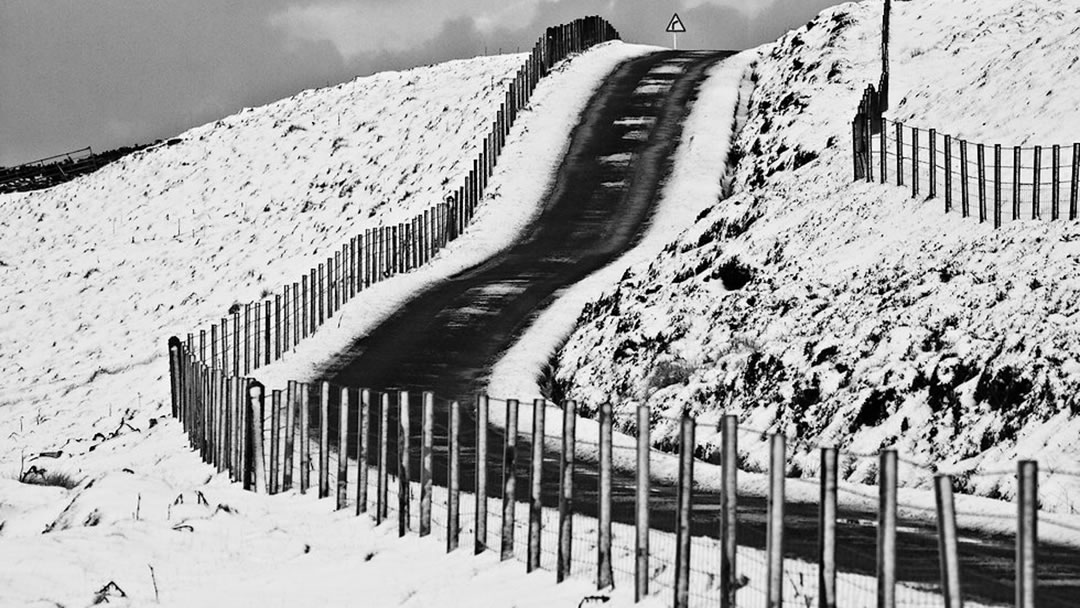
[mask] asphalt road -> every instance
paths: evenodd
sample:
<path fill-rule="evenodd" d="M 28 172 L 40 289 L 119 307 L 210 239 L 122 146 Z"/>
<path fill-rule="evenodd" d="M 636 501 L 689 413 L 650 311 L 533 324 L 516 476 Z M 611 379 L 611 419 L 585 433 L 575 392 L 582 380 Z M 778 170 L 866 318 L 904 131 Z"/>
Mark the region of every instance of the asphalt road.
<path fill-rule="evenodd" d="M 562 287 L 578 281 L 632 248 L 648 225 L 687 114 L 707 69 L 730 53 L 668 51 L 628 61 L 610 75 L 595 94 L 572 135 L 570 147 L 538 218 L 517 243 L 482 263 L 420 293 L 368 335 L 356 339 L 322 375 L 335 386 L 366 387 L 376 391 L 410 390 L 413 445 L 419 445 L 420 392 L 430 390 L 438 395 L 436 443 L 444 446 L 448 400 L 463 402 L 463 489 L 472 490 L 475 436 L 472 403 L 485 390 L 488 370 Z M 965 595 L 972 599 L 1005 604 L 1013 602 L 1013 537 L 961 530 L 961 548 Z M 1040 547 L 1040 606 L 1075 606 L 1080 602 L 1080 551 L 1043 543 Z M 900 579 L 925 585 L 937 584 L 937 537 L 932 523 L 903 521 L 899 535 Z M 875 513 L 841 508 L 838 565 L 841 571 L 873 575 L 876 540 Z M 817 556 L 817 505 L 787 505 L 785 554 L 815 563 Z M 740 495 L 739 543 L 761 549 L 765 545 L 764 498 Z M 700 491 L 694 495 L 693 533 L 717 536 L 719 496 Z M 633 523 L 634 481 L 631 471 L 615 471 L 615 520 Z M 502 431 L 489 428 L 488 495 L 501 497 Z M 577 512 L 595 515 L 595 470 L 582 464 L 575 482 Z M 659 485 L 654 492 L 655 525 L 671 530 L 674 488 Z M 557 505 L 558 459 L 552 452 L 545 457 L 543 503 Z M 524 495 L 529 457 L 527 441 L 519 440 L 517 486 Z M 445 452 L 436 451 L 435 480 L 445 484 Z"/>

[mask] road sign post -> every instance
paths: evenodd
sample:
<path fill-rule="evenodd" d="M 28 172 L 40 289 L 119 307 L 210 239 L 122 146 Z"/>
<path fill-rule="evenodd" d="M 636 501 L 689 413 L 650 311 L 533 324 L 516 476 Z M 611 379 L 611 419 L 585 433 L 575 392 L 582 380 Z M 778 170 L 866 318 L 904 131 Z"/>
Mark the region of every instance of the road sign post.
<path fill-rule="evenodd" d="M 665 31 L 673 34 L 673 47 L 676 51 L 678 47 L 677 42 L 677 37 L 679 33 L 686 33 L 686 28 L 676 12 L 671 19 Z"/>

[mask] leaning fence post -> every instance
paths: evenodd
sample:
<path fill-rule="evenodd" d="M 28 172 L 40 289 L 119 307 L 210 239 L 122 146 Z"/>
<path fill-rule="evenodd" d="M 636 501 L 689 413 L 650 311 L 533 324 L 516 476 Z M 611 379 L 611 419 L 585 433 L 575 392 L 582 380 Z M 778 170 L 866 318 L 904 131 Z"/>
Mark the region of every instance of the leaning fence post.
<path fill-rule="evenodd" d="M 636 513 L 635 522 L 636 526 L 635 567 L 635 602 L 639 602 L 649 594 L 649 529 L 650 453 L 651 441 L 650 437 L 651 425 L 650 407 L 645 404 L 640 404 L 637 411 L 637 448 Z"/>
<path fill-rule="evenodd" d="M 1018 488 L 1017 495 L 1018 517 L 1016 544 L 1016 608 L 1035 608 L 1036 604 L 1037 568 L 1037 511 L 1038 501 L 1037 484 L 1038 466 L 1036 461 L 1025 460 L 1018 462 Z"/>
<path fill-rule="evenodd" d="M 419 536 L 425 536 L 430 535 L 431 525 L 432 492 L 433 458 L 434 416 L 434 393 L 426 390 L 423 394 L 421 417 L 421 430 L 420 509 Z"/>
<path fill-rule="evenodd" d="M 319 430 L 319 448 L 318 479 L 319 483 L 318 494 L 319 498 L 329 497 L 329 428 L 328 423 L 330 395 L 330 385 L 328 381 L 321 382 L 320 399 Z"/>
<path fill-rule="evenodd" d="M 571 568 L 573 507 L 573 482 L 576 428 L 576 401 L 570 400 L 563 405 L 563 425 L 560 472 L 559 507 L 559 532 L 556 570 L 557 582 L 561 582 L 570 576 Z"/>
<path fill-rule="evenodd" d="M 613 406 L 609 399 L 600 406 L 600 424 L 598 510 L 599 514 L 598 535 L 597 589 L 603 589 L 613 585 L 613 576 L 611 550 L 612 538 L 611 528 L 612 514 L 612 430 Z"/>
<path fill-rule="evenodd" d="M 460 407 L 459 402 L 455 400 L 450 403 L 448 443 L 449 460 L 448 471 L 447 553 L 457 549 L 459 545 L 460 521 Z"/>
<path fill-rule="evenodd" d="M 285 429 L 284 463 L 282 489 L 284 492 L 292 489 L 294 463 L 296 413 L 298 398 L 298 389 L 296 381 L 289 381 L 286 388 L 285 399 L 286 414 Z"/>
<path fill-rule="evenodd" d="M 951 476 L 940 474 L 935 476 L 935 492 L 937 512 L 941 578 L 941 587 L 945 602 L 945 608 L 963 608 L 961 591 L 954 502 Z"/>
<path fill-rule="evenodd" d="M 515 471 L 518 412 L 518 400 L 509 398 L 506 405 L 506 423 L 502 471 L 503 475 L 503 501 L 502 508 L 503 512 L 501 538 L 501 548 L 500 559 L 505 560 L 513 558 L 515 509 Z"/>
<path fill-rule="evenodd" d="M 265 473 L 264 469 L 263 430 L 264 386 L 257 381 L 249 381 L 248 390 L 248 425 L 247 429 L 248 459 L 245 469 L 245 489 L 260 493 L 266 493 Z"/>
<path fill-rule="evenodd" d="M 299 386 L 299 425 L 300 447 L 300 493 L 305 495 L 310 486 L 311 457 L 310 444 L 310 393 L 309 384 L 305 383 Z"/>
<path fill-rule="evenodd" d="M 369 448 L 371 394 L 369 389 L 360 389 L 357 434 L 357 449 L 356 453 L 358 465 L 356 503 L 356 515 L 367 513 L 369 468 L 368 452 Z"/>
<path fill-rule="evenodd" d="M 881 451 L 879 458 L 879 510 L 877 530 L 877 591 L 879 608 L 896 608 L 896 581 L 897 569 L 896 556 L 897 508 L 897 452 L 892 449 Z"/>
<path fill-rule="evenodd" d="M 736 536 L 737 524 L 737 462 L 738 458 L 737 441 L 738 418 L 733 415 L 724 415 L 721 419 L 722 456 L 721 462 L 720 531 L 721 552 L 720 571 L 720 608 L 733 608 L 735 604 L 735 593 L 738 587 L 736 583 L 737 572 L 736 568 L 737 548 Z"/>
<path fill-rule="evenodd" d="M 693 465 L 693 455 L 695 447 L 695 421 L 684 409 L 680 423 L 679 474 L 676 509 L 677 513 L 674 600 L 674 608 L 687 608 L 689 600 L 689 582 L 691 542 L 690 531 L 692 507 Z"/>
<path fill-rule="evenodd" d="M 783 601 L 783 534 L 785 498 L 784 493 L 786 460 L 785 449 L 785 437 L 782 433 L 771 436 L 771 455 L 770 459 L 766 550 L 767 556 L 767 604 L 770 608 L 781 606 Z"/>
<path fill-rule="evenodd" d="M 488 416 L 489 398 L 485 395 L 478 395 L 476 405 L 476 440 L 475 477 L 476 481 L 475 494 L 475 523 L 474 554 L 479 554 L 485 550 L 487 545 L 487 466 Z"/>
<path fill-rule="evenodd" d="M 545 401 L 541 399 L 535 399 L 533 405 L 532 450 L 530 465 L 530 505 L 528 531 L 527 573 L 540 568 L 541 534 L 542 519 L 541 486 L 544 449 Z"/>
<path fill-rule="evenodd" d="M 837 608 L 836 590 L 836 538 L 838 453 L 836 447 L 825 447 L 820 449 L 820 497 L 819 520 L 818 585 L 819 608 Z"/>
<path fill-rule="evenodd" d="M 336 507 L 339 511 L 347 506 L 348 462 L 348 449 L 347 438 L 349 422 L 350 396 L 350 389 L 340 388 L 338 434 L 337 440 L 338 448 L 338 469 Z"/>
<path fill-rule="evenodd" d="M 398 394 L 398 478 L 399 485 L 398 496 L 398 529 L 399 537 L 404 536 L 409 529 L 411 481 L 409 465 L 410 441 L 409 392 L 400 390 Z"/>
<path fill-rule="evenodd" d="M 379 525 L 388 515 L 388 468 L 389 464 L 388 431 L 388 422 L 390 403 L 390 394 L 385 392 L 381 395 L 379 415 L 380 422 L 379 426 L 377 482 L 376 511 L 376 521 Z"/>
<path fill-rule="evenodd" d="M 279 454 L 281 430 L 280 414 L 282 392 L 278 389 L 273 389 L 271 393 L 270 415 L 269 484 L 268 490 L 270 494 L 274 494 L 278 493 L 279 466 Z"/>

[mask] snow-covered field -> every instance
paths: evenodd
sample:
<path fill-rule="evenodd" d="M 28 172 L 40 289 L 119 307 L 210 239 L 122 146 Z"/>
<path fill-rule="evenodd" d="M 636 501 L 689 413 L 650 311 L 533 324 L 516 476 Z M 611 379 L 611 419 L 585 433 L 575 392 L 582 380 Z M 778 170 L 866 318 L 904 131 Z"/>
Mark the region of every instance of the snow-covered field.
<path fill-rule="evenodd" d="M 963 491 L 1008 499 L 1013 496 L 1016 458 L 1037 458 L 1041 463 L 1040 506 L 1063 513 L 1080 513 L 1080 337 L 1079 226 L 1072 222 L 1020 221 L 1000 231 L 942 212 L 940 201 L 912 201 L 903 188 L 851 182 L 850 119 L 866 84 L 878 82 L 881 2 L 839 5 L 760 51 L 748 121 L 735 142 L 734 196 L 717 202 L 654 259 L 636 263 L 602 296 L 587 304 L 570 339 L 560 351 L 558 378 L 570 395 L 593 407 L 614 394 L 619 403 L 617 417 L 629 418 L 638 402 L 672 414 L 688 405 L 706 422 L 723 411 L 738 414 L 746 425 L 799 438 L 790 473 L 814 473 L 819 465 L 815 445 L 837 445 L 856 454 L 893 446 L 918 466 L 902 466 L 903 484 L 926 489 L 935 470 L 955 473 Z M 1080 138 L 1080 80 L 1063 67 L 1076 61 L 1079 10 L 1069 1 L 924 0 L 893 3 L 892 118 L 984 142 L 1066 144 Z M 843 472 L 850 481 L 874 483 L 877 475 L 874 459 L 852 459 Z M 765 468 L 767 445 L 747 442 L 748 466 Z"/>

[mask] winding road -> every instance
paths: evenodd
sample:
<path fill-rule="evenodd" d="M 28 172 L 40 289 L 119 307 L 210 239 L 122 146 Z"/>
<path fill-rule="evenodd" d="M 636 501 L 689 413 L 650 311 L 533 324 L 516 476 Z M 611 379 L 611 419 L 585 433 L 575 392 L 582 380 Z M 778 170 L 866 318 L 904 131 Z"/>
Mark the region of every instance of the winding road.
<path fill-rule="evenodd" d="M 368 335 L 358 337 L 321 376 L 335 386 L 366 387 L 375 391 L 410 390 L 412 419 L 418 421 L 421 391 L 431 390 L 438 394 L 436 445 L 445 441 L 445 404 L 452 398 L 471 405 L 477 395 L 485 392 L 488 371 L 558 291 L 606 265 L 634 246 L 648 225 L 682 131 L 682 125 L 708 69 L 731 53 L 666 51 L 628 60 L 607 77 L 588 104 L 537 219 L 518 242 L 486 261 L 423 291 Z M 965 596 L 989 603 L 1012 603 L 1013 537 L 961 530 Z M 1045 543 L 1040 546 L 1040 606 L 1062 607 L 1080 604 L 1080 557 L 1078 551 Z M 838 526 L 839 570 L 873 576 L 876 541 L 875 512 L 840 509 L 845 525 Z M 937 537 L 932 523 L 904 521 L 899 535 L 901 580 L 928 585 L 937 583 Z M 812 562 L 817 560 L 817 505 L 787 505 L 785 554 Z M 739 543 L 764 549 L 764 498 L 740 495 Z M 719 496 L 698 491 L 694 497 L 693 534 L 717 536 Z M 615 471 L 615 520 L 633 523 L 634 481 L 632 471 Z M 489 428 L 488 496 L 501 496 L 502 430 Z M 577 512 L 595 514 L 595 470 L 582 463 L 575 483 Z M 462 489 L 474 488 L 472 407 L 464 407 L 463 418 Z M 558 459 L 554 453 L 545 458 L 543 503 L 557 506 Z M 519 440 L 518 488 L 527 488 L 528 445 Z M 674 501 L 674 488 L 658 484 L 653 497 L 657 504 Z M 445 452 L 436 452 L 436 484 L 445 481 Z M 670 530 L 673 522 L 657 514 L 655 525 Z M 419 423 L 411 426 L 418 445 Z"/>

